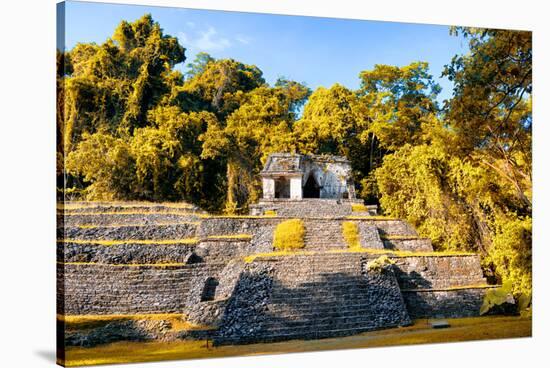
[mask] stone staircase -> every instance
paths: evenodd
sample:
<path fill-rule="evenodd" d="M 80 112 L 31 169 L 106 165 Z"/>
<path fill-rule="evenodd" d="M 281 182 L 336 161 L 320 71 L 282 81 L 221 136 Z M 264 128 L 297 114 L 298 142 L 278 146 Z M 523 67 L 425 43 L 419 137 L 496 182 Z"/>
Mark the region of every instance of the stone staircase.
<path fill-rule="evenodd" d="M 285 199 L 263 199 L 256 205 L 251 205 L 251 214 L 262 214 L 267 210 L 271 210 L 276 212 L 278 216 L 285 217 L 313 218 L 322 217 L 344 217 L 352 214 L 352 203 L 362 203 L 362 201 L 349 199 L 312 199 L 306 198 L 301 200 Z"/>
<path fill-rule="evenodd" d="M 272 289 L 262 319 L 253 326 L 243 328 L 244 332 L 242 336 L 225 336 L 216 340 L 217 344 L 267 342 L 294 339 L 311 339 L 344 336 L 386 327 L 392 327 L 409 324 L 410 320 L 404 304 L 398 284 L 393 274 L 362 274 L 362 257 L 348 254 L 318 254 L 306 256 L 296 256 L 277 263 L 273 277 Z M 257 332 L 251 334 L 245 332 L 251 329 Z"/>
<path fill-rule="evenodd" d="M 342 235 L 342 226 L 341 221 L 329 219 L 323 220 L 318 219 L 316 220 L 309 219 L 311 220 L 304 220 L 305 227 L 306 231 L 305 236 L 305 249 L 307 250 L 324 251 L 332 249 L 340 249 L 348 247 Z"/>

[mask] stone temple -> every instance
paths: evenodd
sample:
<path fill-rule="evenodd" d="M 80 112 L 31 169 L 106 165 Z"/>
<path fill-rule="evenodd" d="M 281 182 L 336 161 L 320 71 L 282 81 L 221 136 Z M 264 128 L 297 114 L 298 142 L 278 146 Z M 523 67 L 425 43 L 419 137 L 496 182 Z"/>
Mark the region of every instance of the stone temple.
<path fill-rule="evenodd" d="M 219 216 L 207 214 L 192 206 L 180 204 L 110 203 L 66 203 L 59 214 L 58 237 L 58 315 L 136 315 L 170 313 L 181 314 L 194 328 L 176 333 L 161 329 L 152 329 L 137 318 L 108 329 L 70 331 L 60 327 L 59 345 L 90 345 L 119 339 L 136 340 L 209 338 L 216 344 L 235 344 L 344 336 L 379 329 L 408 325 L 413 319 L 476 316 L 489 286 L 483 276 L 478 255 L 463 253 L 449 254 L 434 252 L 430 239 L 422 238 L 405 220 L 376 216 L 376 206 L 366 206 L 356 197 L 350 163 L 342 157 L 278 153 L 269 157 L 261 174 L 264 195 L 247 216 Z M 305 228 L 304 248 L 294 252 L 274 252 L 273 237 L 277 224 L 290 219 L 301 219 Z M 351 223 L 357 229 L 358 244 L 351 248 L 343 234 L 343 228 Z M 384 254 L 394 264 L 378 271 L 369 267 Z"/>

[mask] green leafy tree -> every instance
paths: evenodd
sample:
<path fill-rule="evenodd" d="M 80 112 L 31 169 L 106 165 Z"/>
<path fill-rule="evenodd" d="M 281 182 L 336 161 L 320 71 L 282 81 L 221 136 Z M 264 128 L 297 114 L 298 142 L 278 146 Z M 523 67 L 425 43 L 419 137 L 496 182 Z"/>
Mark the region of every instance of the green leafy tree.
<path fill-rule="evenodd" d="M 194 61 L 187 65 L 188 70 L 185 74 L 188 78 L 192 78 L 204 72 L 208 64 L 215 61 L 215 59 L 205 52 L 199 52 L 195 57 Z"/>

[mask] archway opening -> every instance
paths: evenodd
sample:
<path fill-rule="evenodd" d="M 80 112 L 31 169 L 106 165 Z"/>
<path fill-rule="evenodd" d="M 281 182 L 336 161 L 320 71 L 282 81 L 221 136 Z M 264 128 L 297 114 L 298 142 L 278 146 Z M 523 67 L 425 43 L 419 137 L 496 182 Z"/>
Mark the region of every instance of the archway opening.
<path fill-rule="evenodd" d="M 306 198 L 320 198 L 320 188 L 316 181 L 314 180 L 313 173 L 309 175 L 309 176 L 303 189 L 303 197 Z"/>

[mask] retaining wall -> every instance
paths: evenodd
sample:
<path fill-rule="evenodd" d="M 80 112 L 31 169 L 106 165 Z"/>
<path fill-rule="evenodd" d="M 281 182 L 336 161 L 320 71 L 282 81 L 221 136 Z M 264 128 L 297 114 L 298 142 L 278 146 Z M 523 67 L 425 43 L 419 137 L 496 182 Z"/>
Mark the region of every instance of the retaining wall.
<path fill-rule="evenodd" d="M 58 264 L 57 268 L 58 290 L 58 313 L 70 315 L 91 314 L 129 314 L 152 313 L 183 313 L 186 298 L 193 279 L 200 275 L 217 275 L 224 265 L 214 264 L 202 264 L 179 266 L 119 266 L 96 264 Z"/>
<path fill-rule="evenodd" d="M 158 244 L 132 244 L 110 245 L 66 243 L 57 242 L 57 258 L 58 262 L 89 262 L 111 264 L 129 264 L 134 263 L 138 264 L 159 263 L 187 263 L 196 246 L 183 244 L 174 245 Z"/>
<path fill-rule="evenodd" d="M 197 223 L 192 222 L 178 224 L 164 225 L 155 224 L 151 225 L 136 225 L 114 226 L 100 226 L 85 228 L 74 226 L 66 226 L 65 229 L 58 229 L 58 239 L 63 236 L 67 239 L 100 240 L 98 239 L 119 240 L 129 240 L 127 239 L 142 240 L 177 239 L 195 237 L 196 233 Z"/>

